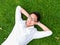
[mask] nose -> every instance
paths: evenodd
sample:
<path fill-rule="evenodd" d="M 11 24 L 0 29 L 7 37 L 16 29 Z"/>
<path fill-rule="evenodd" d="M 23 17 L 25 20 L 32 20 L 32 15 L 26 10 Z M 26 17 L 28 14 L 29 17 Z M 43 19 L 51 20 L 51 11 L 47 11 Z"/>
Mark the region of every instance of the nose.
<path fill-rule="evenodd" d="M 31 22 L 29 19 L 28 23 L 30 24 Z"/>

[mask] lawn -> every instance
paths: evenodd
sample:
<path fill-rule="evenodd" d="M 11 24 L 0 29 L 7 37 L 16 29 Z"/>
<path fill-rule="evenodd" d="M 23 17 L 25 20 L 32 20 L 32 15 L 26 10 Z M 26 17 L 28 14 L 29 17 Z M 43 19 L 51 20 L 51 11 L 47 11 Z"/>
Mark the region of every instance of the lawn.
<path fill-rule="evenodd" d="M 0 0 L 0 44 L 5 40 L 12 30 L 13 27 L 15 23 L 15 10 L 17 5 L 19 5 L 25 9 L 28 13 L 30 13 L 34 11 L 36 11 L 40 12 L 41 16 L 40 22 L 41 22 L 51 29 L 53 33 L 54 34 L 48 37 L 43 38 L 31 41 L 28 45 L 60 45 L 60 20 L 59 22 L 60 18 L 60 0 Z M 38 30 L 42 30 L 40 27 L 36 26 Z M 23 16 L 22 15 L 23 19 L 27 19 L 25 18 L 27 17 Z"/>

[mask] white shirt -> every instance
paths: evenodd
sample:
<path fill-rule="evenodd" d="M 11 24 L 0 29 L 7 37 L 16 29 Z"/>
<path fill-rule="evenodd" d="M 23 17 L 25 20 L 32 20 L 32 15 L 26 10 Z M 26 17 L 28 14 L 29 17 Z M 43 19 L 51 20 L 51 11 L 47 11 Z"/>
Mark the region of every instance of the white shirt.
<path fill-rule="evenodd" d="M 25 21 L 26 23 L 26 21 L 21 18 L 21 7 L 19 6 L 17 6 L 16 11 L 15 20 L 15 24 L 13 29 L 12 30 L 12 31 L 8 37 L 1 45 L 27 45 L 31 40 L 36 39 L 42 38 L 48 36 L 52 34 L 52 32 L 50 31 L 37 31 L 37 30 L 34 26 L 26 27 Z"/>

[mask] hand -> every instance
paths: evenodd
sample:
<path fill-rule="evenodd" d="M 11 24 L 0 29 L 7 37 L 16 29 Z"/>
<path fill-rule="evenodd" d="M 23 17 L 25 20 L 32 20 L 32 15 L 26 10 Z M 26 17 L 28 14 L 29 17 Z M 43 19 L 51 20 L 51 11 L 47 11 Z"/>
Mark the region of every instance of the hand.
<path fill-rule="evenodd" d="M 37 25 L 41 22 L 37 21 L 39 22 L 35 22 L 35 25 Z"/>

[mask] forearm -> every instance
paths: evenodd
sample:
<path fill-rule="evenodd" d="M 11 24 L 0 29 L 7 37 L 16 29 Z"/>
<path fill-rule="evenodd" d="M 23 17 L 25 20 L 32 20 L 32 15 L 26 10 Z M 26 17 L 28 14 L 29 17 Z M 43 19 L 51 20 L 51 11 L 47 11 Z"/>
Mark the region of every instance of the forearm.
<path fill-rule="evenodd" d="M 38 22 L 38 26 L 39 26 L 45 31 L 50 30 L 50 29 L 40 22 Z"/>
<path fill-rule="evenodd" d="M 25 15 L 27 18 L 29 15 L 28 13 L 25 9 L 21 8 L 21 9 L 21 13 Z"/>

